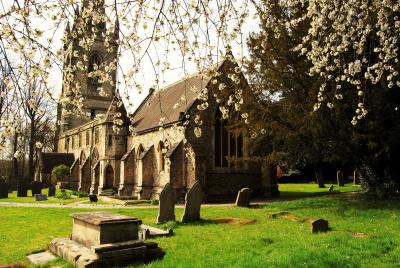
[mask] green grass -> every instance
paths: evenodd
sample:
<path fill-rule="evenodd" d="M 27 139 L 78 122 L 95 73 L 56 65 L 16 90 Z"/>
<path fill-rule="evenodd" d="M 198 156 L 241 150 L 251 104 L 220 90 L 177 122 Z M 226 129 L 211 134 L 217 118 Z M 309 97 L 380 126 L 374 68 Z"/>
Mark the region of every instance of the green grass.
<path fill-rule="evenodd" d="M 308 197 L 321 195 L 328 194 L 342 193 L 349 192 L 360 191 L 360 186 L 356 186 L 351 184 L 347 184 L 341 188 L 334 183 L 334 188 L 333 192 L 328 192 L 330 184 L 326 184 L 326 188 L 319 188 L 317 184 L 313 183 L 307 184 L 292 184 L 279 184 L 279 189 L 281 194 L 280 196 L 284 198 Z"/>
<path fill-rule="evenodd" d="M 35 199 L 32 195 L 31 190 L 28 190 L 28 196 L 26 197 L 17 197 L 17 192 L 15 191 L 11 193 L 9 193 L 8 198 L 0 198 L 0 202 L 4 202 L 23 203 L 35 203 L 40 204 L 44 203 L 51 204 L 68 204 L 88 199 L 88 197 L 82 198 L 61 199 L 59 199 L 56 197 L 48 197 L 48 200 L 42 201 L 35 201 Z M 48 194 L 48 188 L 44 188 L 43 190 L 42 188 L 42 194 Z M 58 194 L 62 191 L 58 189 L 57 190 L 56 194 Z M 70 193 L 73 191 L 67 190 L 66 191 Z"/>
<path fill-rule="evenodd" d="M 166 253 L 165 257 L 161 260 L 150 263 L 145 267 L 400 267 L 400 201 L 370 201 L 359 198 L 360 194 L 345 194 L 343 195 L 330 195 L 286 201 L 267 203 L 261 207 L 248 209 L 229 206 L 203 207 L 201 213 L 203 221 L 191 224 L 171 223 L 165 225 L 174 228 L 175 236 L 155 239 Z M 6 262 L 16 261 L 27 264 L 25 257 L 27 253 L 45 248 L 54 237 L 68 237 L 72 229 L 71 213 L 88 210 L 75 208 L 45 208 L 1 207 L 0 228 L 0 260 Z M 313 219 L 324 218 L 330 221 L 331 232 L 312 235 L 308 224 L 280 219 L 270 219 L 267 214 L 281 211 L 288 211 L 300 217 Z M 141 218 L 145 224 L 154 224 L 157 214 L 157 208 L 144 209 L 118 209 L 106 210 Z M 218 218 L 231 218 L 256 219 L 256 224 L 242 225 L 217 224 L 213 221 Z M 63 267 L 71 267 L 61 259 L 51 264 Z M 354 238 L 352 233 L 365 233 L 370 236 L 363 238 Z M 176 207 L 176 218 L 180 220 L 183 210 Z"/>

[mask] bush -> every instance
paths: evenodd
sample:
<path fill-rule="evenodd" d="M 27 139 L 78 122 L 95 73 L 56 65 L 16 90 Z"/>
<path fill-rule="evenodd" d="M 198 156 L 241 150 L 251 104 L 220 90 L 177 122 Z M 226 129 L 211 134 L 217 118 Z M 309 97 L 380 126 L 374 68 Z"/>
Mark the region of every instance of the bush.
<path fill-rule="evenodd" d="M 66 165 L 62 164 L 62 165 L 55 166 L 52 170 L 52 175 L 56 176 L 57 180 L 60 181 L 66 181 L 70 173 L 70 169 Z"/>
<path fill-rule="evenodd" d="M 65 200 L 66 199 L 70 199 L 72 198 L 70 193 L 69 193 L 65 191 L 61 191 L 60 193 L 56 195 L 56 198 Z"/>
<path fill-rule="evenodd" d="M 74 191 L 73 194 L 74 195 L 78 196 L 80 198 L 84 197 L 88 197 L 89 194 L 85 192 L 79 191 Z"/>
<path fill-rule="evenodd" d="M 158 205 L 159 204 L 159 200 L 155 199 L 152 199 L 150 202 L 151 205 Z"/>

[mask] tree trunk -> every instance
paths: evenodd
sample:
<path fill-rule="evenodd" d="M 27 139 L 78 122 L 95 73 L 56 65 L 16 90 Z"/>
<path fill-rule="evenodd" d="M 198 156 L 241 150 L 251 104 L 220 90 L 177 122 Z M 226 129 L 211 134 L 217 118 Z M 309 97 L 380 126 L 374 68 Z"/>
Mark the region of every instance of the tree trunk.
<path fill-rule="evenodd" d="M 18 133 L 15 133 L 14 137 L 13 146 L 13 176 L 14 180 L 17 184 L 17 186 L 19 182 L 18 171 L 18 159 L 14 157 L 15 152 L 16 154 L 18 143 Z"/>
<path fill-rule="evenodd" d="M 35 129 L 35 124 L 33 120 L 32 119 L 30 126 L 30 130 L 29 145 L 28 143 L 29 149 L 28 148 L 29 153 L 28 162 L 28 177 L 31 179 L 29 180 L 33 180 L 34 176 L 34 164 L 35 146 L 35 140 L 36 136 Z"/>

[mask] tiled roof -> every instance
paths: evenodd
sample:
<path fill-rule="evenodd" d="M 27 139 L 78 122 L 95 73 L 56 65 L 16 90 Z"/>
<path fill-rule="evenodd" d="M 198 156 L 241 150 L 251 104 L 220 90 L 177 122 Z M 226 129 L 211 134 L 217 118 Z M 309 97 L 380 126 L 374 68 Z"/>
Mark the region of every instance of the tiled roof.
<path fill-rule="evenodd" d="M 183 80 L 179 81 L 160 90 L 155 92 L 151 92 L 147 98 L 142 103 L 133 116 L 134 120 L 133 126 L 134 126 L 136 132 L 141 132 L 159 127 L 160 119 L 165 118 L 164 124 L 167 125 L 173 123 L 178 122 L 182 113 L 186 113 L 197 99 L 198 93 L 208 85 L 210 78 L 205 78 L 197 74 L 195 74 Z M 208 71 L 219 69 L 223 62 L 220 63 L 208 68 Z M 173 108 L 176 103 L 181 105 L 177 108 Z"/>

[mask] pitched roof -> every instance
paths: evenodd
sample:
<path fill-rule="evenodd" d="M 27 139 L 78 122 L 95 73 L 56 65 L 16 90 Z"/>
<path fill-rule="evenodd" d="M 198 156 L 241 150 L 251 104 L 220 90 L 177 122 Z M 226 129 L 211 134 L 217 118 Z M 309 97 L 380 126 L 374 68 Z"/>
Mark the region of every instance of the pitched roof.
<path fill-rule="evenodd" d="M 163 116 L 165 118 L 164 125 L 175 123 L 179 121 L 181 113 L 187 112 L 196 100 L 198 93 L 208 85 L 210 78 L 206 78 L 198 73 L 197 73 L 168 86 L 156 92 L 150 92 L 149 96 L 145 99 L 133 115 L 133 126 L 136 128 L 135 132 L 141 132 L 159 127 L 160 120 Z M 217 71 L 223 63 L 222 62 L 207 68 L 208 71 L 213 70 Z M 174 104 L 180 104 L 179 108 L 174 108 Z"/>
<path fill-rule="evenodd" d="M 42 173 L 44 173 L 51 174 L 52 170 L 55 166 L 61 165 L 63 164 L 69 167 L 72 165 L 75 159 L 73 153 L 59 153 L 52 152 L 48 153 L 40 153 L 39 156 L 39 166 Z"/>

